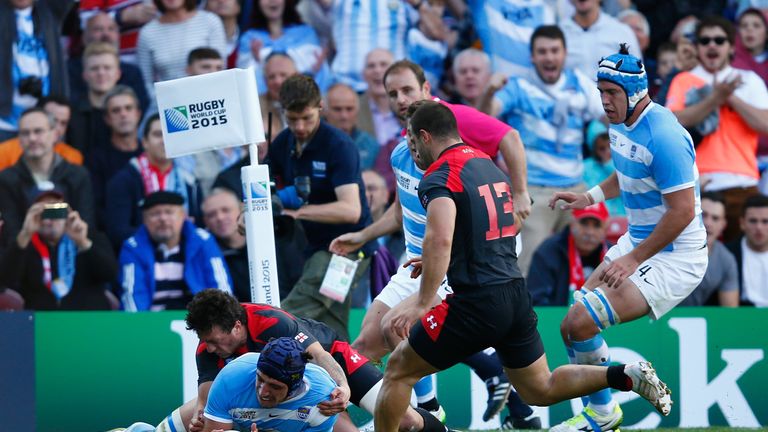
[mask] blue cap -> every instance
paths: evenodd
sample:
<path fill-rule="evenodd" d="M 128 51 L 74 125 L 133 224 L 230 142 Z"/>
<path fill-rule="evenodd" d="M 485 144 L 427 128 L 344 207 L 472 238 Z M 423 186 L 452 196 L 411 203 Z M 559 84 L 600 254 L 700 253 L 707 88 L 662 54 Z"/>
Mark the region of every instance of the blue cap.
<path fill-rule="evenodd" d="M 289 390 L 289 394 L 298 389 L 302 381 L 307 360 L 303 355 L 304 351 L 299 342 L 289 337 L 281 337 L 270 341 L 262 350 L 257 365 L 257 369 L 266 376 L 286 384 Z"/>
<path fill-rule="evenodd" d="M 623 89 L 627 96 L 628 106 L 625 121 L 632 115 L 639 101 L 643 99 L 648 93 L 648 82 L 646 72 L 642 60 L 629 54 L 628 48 L 627 44 L 622 43 L 618 53 L 601 59 L 598 65 L 597 81 L 609 81 L 619 86 Z"/>

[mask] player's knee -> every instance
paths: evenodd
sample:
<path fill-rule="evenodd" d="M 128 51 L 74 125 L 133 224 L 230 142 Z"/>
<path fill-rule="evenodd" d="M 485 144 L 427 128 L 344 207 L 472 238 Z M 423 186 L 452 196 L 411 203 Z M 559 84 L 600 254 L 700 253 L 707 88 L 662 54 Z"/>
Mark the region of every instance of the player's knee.
<path fill-rule="evenodd" d="M 384 344 L 389 352 L 393 350 L 399 345 L 399 343 L 403 340 L 395 331 L 391 320 L 385 318 L 382 322 L 382 336 Z"/>
<path fill-rule="evenodd" d="M 422 377 L 411 374 L 409 366 L 404 354 L 405 344 L 403 344 L 393 351 L 388 360 L 386 369 L 384 370 L 385 380 L 398 381 L 413 386 Z"/>
<path fill-rule="evenodd" d="M 569 331 L 568 320 L 568 316 L 567 316 L 561 321 L 560 326 L 560 332 L 562 340 L 567 344 L 568 344 L 569 340 Z"/>

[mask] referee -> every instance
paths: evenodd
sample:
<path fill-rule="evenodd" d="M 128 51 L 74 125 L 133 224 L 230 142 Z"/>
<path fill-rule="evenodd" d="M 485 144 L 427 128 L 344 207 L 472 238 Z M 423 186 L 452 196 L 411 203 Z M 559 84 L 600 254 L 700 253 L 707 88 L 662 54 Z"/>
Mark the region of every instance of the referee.
<path fill-rule="evenodd" d="M 389 359 L 375 411 L 375 428 L 377 432 L 395 432 L 407 407 L 412 386 L 422 377 L 450 367 L 474 353 L 492 346 L 496 349 L 509 379 L 523 400 L 530 405 L 546 406 L 609 387 L 624 391 L 634 390 L 659 408 L 669 397 L 667 389 L 648 362 L 611 366 L 563 366 L 550 373 L 537 325 L 537 318 L 517 262 L 514 236 L 517 231 L 510 186 L 507 178 L 484 153 L 463 144 L 457 130 L 456 119 L 450 110 L 437 102 L 424 101 L 413 104 L 409 110 L 408 142 L 417 165 L 426 171 L 418 190 L 420 201 L 427 211 L 427 222 L 420 267 L 423 271 L 418 302 L 397 312 L 392 320 L 395 331 L 408 338 L 398 346 Z M 445 274 L 455 293 L 433 309 L 429 307 Z"/>

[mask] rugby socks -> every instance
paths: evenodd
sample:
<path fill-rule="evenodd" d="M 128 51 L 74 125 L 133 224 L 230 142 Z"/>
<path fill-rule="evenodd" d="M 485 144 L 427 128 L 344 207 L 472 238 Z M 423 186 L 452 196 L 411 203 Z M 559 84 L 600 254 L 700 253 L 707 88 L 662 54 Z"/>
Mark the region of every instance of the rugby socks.
<path fill-rule="evenodd" d="M 416 394 L 418 403 L 420 407 L 424 404 L 436 398 L 436 393 L 434 387 L 432 374 L 424 377 L 420 380 L 414 385 L 414 390 Z M 436 405 L 434 409 L 437 409 L 439 405 L 438 405 L 436 399 L 435 402 Z"/>
<path fill-rule="evenodd" d="M 616 389 L 622 391 L 628 391 L 632 390 L 633 386 L 631 378 L 624 371 L 626 365 L 619 365 L 609 366 L 607 372 L 607 377 L 608 383 L 611 388 Z"/>
<path fill-rule="evenodd" d="M 578 364 L 610 366 L 610 354 L 607 345 L 601 335 L 598 334 L 592 338 L 584 341 L 572 341 L 572 347 L 574 351 L 575 358 Z M 616 403 L 613 400 L 610 388 L 606 388 L 590 395 L 589 396 L 589 404 L 591 408 L 600 414 L 606 415 L 611 414 Z"/>
<path fill-rule="evenodd" d="M 448 430 L 446 426 L 442 423 L 434 416 L 426 410 L 422 408 L 415 408 L 416 412 L 422 417 L 424 422 L 424 426 L 421 432 L 447 432 Z"/>

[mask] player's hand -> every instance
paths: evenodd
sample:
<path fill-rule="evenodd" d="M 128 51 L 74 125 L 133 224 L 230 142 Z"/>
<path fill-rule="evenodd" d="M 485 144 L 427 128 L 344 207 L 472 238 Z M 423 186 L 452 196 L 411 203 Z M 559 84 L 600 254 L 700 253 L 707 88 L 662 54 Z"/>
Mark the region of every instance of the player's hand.
<path fill-rule="evenodd" d="M 204 429 L 205 423 L 202 410 L 199 410 L 196 415 L 192 418 L 191 423 L 190 421 L 188 432 L 202 432 Z"/>
<path fill-rule="evenodd" d="M 565 204 L 561 204 L 559 208 L 562 210 L 575 209 L 582 209 L 594 203 L 591 198 L 586 192 L 582 193 L 566 192 L 555 192 L 550 199 L 548 204 L 551 209 L 555 209 L 555 204 L 560 200 L 565 201 Z"/>
<path fill-rule="evenodd" d="M 627 254 L 615 260 L 608 262 L 606 261 L 607 265 L 601 272 L 599 276 L 599 280 L 606 283 L 608 288 L 617 288 L 630 276 L 636 271 L 640 263 L 631 254 Z"/>
<path fill-rule="evenodd" d="M 532 201 L 527 190 L 523 192 L 520 192 L 514 195 L 513 200 L 513 204 L 515 217 L 518 222 L 522 223 L 530 215 L 532 208 Z"/>
<path fill-rule="evenodd" d="M 422 273 L 422 257 L 418 256 L 408 260 L 407 262 L 403 264 L 404 268 L 412 267 L 410 278 L 414 279 L 418 278 Z"/>
<path fill-rule="evenodd" d="M 331 416 L 339 413 L 345 410 L 349 403 L 349 400 L 351 396 L 351 392 L 348 386 L 343 387 L 337 386 L 332 392 L 329 400 L 319 403 L 318 406 L 320 413 L 326 416 Z"/>
<path fill-rule="evenodd" d="M 345 256 L 359 249 L 365 244 L 365 240 L 360 232 L 350 232 L 337 237 L 329 244 L 329 251 L 335 254 Z"/>
<path fill-rule="evenodd" d="M 399 310 L 393 309 L 394 313 L 391 319 L 391 327 L 396 336 L 403 339 L 407 339 L 409 336 L 410 330 L 418 319 L 425 314 L 428 308 L 423 307 L 417 303 L 413 303 L 406 306 Z"/>

